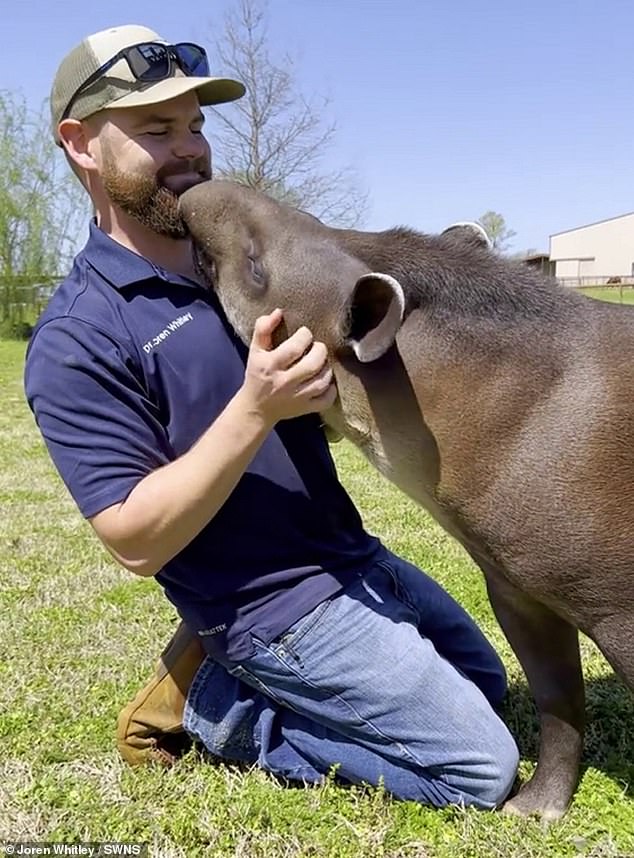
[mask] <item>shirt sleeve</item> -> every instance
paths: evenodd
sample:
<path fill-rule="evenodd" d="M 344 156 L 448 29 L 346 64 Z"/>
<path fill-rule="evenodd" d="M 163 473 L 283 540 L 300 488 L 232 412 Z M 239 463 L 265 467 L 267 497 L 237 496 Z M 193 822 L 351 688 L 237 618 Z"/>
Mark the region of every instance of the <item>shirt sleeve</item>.
<path fill-rule="evenodd" d="M 69 317 L 51 320 L 37 331 L 28 347 L 25 370 L 25 389 L 28 401 L 54 463 L 84 517 L 89 518 L 111 505 L 124 501 L 136 484 L 148 474 L 173 459 L 166 433 L 160 421 L 158 404 L 152 401 L 133 358 L 115 338 L 86 322 Z"/>

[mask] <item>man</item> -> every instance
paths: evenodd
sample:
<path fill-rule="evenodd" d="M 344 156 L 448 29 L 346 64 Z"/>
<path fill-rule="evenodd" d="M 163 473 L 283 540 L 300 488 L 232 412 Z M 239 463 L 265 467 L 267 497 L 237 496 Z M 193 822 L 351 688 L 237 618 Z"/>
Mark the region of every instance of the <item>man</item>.
<path fill-rule="evenodd" d="M 503 801 L 513 782 L 518 758 L 514 742 L 494 711 L 505 691 L 504 669 L 493 650 L 466 613 L 430 578 L 392 554 L 364 530 L 357 512 L 338 481 L 317 414 L 337 397 L 324 346 L 304 327 L 275 349 L 271 341 L 282 311 L 260 318 L 248 352 L 236 339 L 209 289 L 198 277 L 177 208 L 179 193 L 211 176 L 210 149 L 202 133 L 202 105 L 234 100 L 244 93 L 240 82 L 210 77 L 204 50 L 193 44 L 170 45 L 145 27 L 123 26 L 89 36 L 62 61 L 52 88 L 53 134 L 91 197 L 95 212 L 88 241 L 36 327 L 28 352 L 25 379 L 28 399 L 54 461 L 80 509 L 115 559 L 134 574 L 156 578 L 208 655 L 191 683 L 183 718 L 188 732 L 218 757 L 249 762 L 289 779 L 318 783 L 333 766 L 343 782 L 383 784 L 395 796 L 441 806 L 455 802 L 489 809 Z"/>

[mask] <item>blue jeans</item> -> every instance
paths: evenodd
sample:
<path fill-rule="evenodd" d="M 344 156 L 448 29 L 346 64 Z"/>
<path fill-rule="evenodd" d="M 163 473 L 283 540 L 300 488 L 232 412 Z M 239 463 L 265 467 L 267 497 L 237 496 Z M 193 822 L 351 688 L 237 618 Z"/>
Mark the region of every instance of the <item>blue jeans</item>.
<path fill-rule="evenodd" d="M 269 645 L 253 637 L 254 653 L 240 663 L 206 659 L 192 683 L 184 713 L 184 728 L 213 754 L 225 759 L 252 762 L 279 776 L 316 784 L 334 767 L 336 778 L 349 783 L 379 785 L 396 797 L 441 807 L 454 803 L 492 809 L 506 798 L 514 780 L 518 762 L 518 748 L 495 710 L 507 689 L 504 669 L 496 653 L 466 612 L 434 581 L 412 565 L 386 551 L 371 568 L 360 573 L 352 584 L 315 608 Z"/>

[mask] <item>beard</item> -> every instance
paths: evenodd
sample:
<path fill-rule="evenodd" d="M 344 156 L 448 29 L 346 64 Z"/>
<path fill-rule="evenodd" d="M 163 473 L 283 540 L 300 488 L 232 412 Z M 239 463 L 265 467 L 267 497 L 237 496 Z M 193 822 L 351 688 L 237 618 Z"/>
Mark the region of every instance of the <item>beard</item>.
<path fill-rule="evenodd" d="M 129 215 L 154 232 L 175 239 L 185 239 L 188 235 L 188 230 L 179 213 L 178 206 L 179 195 L 188 188 L 211 178 L 211 168 L 207 156 L 184 162 L 171 162 L 165 165 L 154 175 L 138 172 L 125 171 L 119 168 L 113 155 L 105 151 L 102 178 L 104 188 L 111 201 Z M 167 187 L 164 180 L 181 175 L 196 173 L 201 177 L 196 181 L 189 181 L 180 188 L 178 193 Z"/>

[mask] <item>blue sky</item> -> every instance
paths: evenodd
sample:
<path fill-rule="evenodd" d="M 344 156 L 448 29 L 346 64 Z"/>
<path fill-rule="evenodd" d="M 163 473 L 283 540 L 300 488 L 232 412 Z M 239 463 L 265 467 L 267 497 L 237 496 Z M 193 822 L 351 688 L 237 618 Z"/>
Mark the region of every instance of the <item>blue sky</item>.
<path fill-rule="evenodd" d="M 401 223 L 432 232 L 456 220 L 475 219 L 490 208 L 501 213 L 516 234 L 512 250 L 547 249 L 549 234 L 634 210 L 633 183 L 632 39 L 634 32 L 634 3 L 628 0 L 534 0 L 524 3 L 499 0 L 269 0 L 269 40 L 273 56 L 291 52 L 296 58 L 300 86 L 307 95 L 328 95 L 331 100 L 329 117 L 338 123 L 336 145 L 328 156 L 333 165 L 353 163 L 371 196 L 366 228 L 381 229 Z M 236 0 L 192 0 L 184 4 L 160 0 L 113 0 L 100 4 L 76 0 L 20 0 L 3 17 L 3 46 L 0 56 L 0 89 L 20 90 L 34 108 L 46 97 L 58 62 L 85 35 L 116 24 L 137 23 L 149 26 L 171 41 L 192 40 L 208 45 L 215 25 Z"/>

